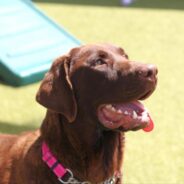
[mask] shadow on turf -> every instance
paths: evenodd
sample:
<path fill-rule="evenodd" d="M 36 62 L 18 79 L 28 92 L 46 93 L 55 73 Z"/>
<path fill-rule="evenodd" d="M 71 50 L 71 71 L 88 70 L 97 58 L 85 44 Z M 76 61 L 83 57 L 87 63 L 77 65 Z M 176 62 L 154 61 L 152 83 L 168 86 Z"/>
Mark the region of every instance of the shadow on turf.
<path fill-rule="evenodd" d="M 27 125 L 16 125 L 12 123 L 0 122 L 0 133 L 16 134 L 18 134 L 22 132 L 29 131 L 37 129 L 36 128 L 35 126 L 30 125 L 30 123 L 27 123 Z"/>
<path fill-rule="evenodd" d="M 176 9 L 183 10 L 184 8 L 184 1 L 182 0 L 136 0 L 132 5 L 131 3 L 130 8 L 148 8 L 165 9 Z M 34 2 L 51 3 L 58 3 L 76 5 L 84 5 L 101 6 L 113 6 L 120 7 L 120 0 L 89 0 L 91 1 L 83 0 L 33 0 Z"/>
<path fill-rule="evenodd" d="M 34 84 L 41 82 L 39 81 L 35 81 L 30 83 L 22 84 L 19 85 L 11 83 L 11 84 L 7 82 L 0 76 L 0 85 L 2 85 L 14 88 L 18 88 L 28 86 Z"/>

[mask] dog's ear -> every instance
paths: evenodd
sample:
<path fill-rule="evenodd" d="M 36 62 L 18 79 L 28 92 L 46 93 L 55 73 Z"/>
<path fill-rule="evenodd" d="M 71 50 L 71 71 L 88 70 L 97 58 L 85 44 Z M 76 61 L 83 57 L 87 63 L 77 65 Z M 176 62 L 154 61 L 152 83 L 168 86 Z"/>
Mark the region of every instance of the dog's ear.
<path fill-rule="evenodd" d="M 45 76 L 37 93 L 36 98 L 37 102 L 38 102 L 45 107 L 51 110 L 62 114 L 66 117 L 69 122 L 73 122 L 75 120 L 77 112 L 77 106 L 72 85 L 70 80 L 69 77 L 69 64 L 70 60 L 69 56 L 63 56 L 59 58 L 52 64 L 51 68 Z"/>

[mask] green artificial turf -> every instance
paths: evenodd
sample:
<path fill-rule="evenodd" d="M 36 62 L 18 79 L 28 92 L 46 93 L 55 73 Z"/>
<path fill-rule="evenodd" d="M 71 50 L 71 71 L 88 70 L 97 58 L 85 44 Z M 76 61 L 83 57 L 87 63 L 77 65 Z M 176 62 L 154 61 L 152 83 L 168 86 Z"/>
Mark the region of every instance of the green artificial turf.
<path fill-rule="evenodd" d="M 145 101 L 146 106 L 150 111 L 155 124 L 155 130 L 151 133 L 144 133 L 143 131 L 126 133 L 126 147 L 124 163 L 124 184 L 184 184 L 184 90 L 184 1 L 180 0 L 138 0 L 130 7 L 126 8 L 119 6 L 118 0 L 94 0 L 89 2 L 82 0 L 78 1 L 67 0 L 59 1 L 55 0 L 51 1 L 36 0 L 36 5 L 59 24 L 63 26 L 84 43 L 106 42 L 116 44 L 123 47 L 128 52 L 130 59 L 157 64 L 159 71 L 159 80 L 157 89 L 150 99 Z M 34 98 L 39 85 L 39 83 L 19 88 L 14 88 L 0 83 L 0 132 L 7 133 L 15 133 L 39 127 L 46 111 L 35 102 Z"/>

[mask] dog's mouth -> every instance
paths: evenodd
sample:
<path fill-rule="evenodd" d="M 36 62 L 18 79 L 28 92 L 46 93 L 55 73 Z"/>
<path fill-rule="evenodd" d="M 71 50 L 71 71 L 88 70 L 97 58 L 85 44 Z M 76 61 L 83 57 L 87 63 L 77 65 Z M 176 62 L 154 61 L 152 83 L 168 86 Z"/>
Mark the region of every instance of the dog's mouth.
<path fill-rule="evenodd" d="M 119 130 L 124 131 L 133 130 L 137 130 L 142 129 L 146 131 L 151 131 L 153 128 L 153 121 L 152 121 L 148 111 L 140 101 L 136 100 L 128 103 L 112 104 L 104 104 L 99 106 L 97 110 L 98 119 L 105 128 L 113 130 Z"/>

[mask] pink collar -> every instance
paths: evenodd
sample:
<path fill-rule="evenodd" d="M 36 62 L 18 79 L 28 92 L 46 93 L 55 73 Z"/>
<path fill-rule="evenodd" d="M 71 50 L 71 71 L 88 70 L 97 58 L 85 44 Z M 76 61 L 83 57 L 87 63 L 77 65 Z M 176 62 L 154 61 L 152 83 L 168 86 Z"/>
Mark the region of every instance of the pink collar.
<path fill-rule="evenodd" d="M 85 182 L 80 182 L 76 179 L 75 179 L 71 170 L 67 169 L 63 166 L 62 166 L 51 152 L 49 148 L 45 142 L 43 142 L 42 145 L 42 159 L 53 172 L 57 177 L 60 182 L 64 184 L 65 183 L 76 183 L 89 184 L 91 183 L 87 181 Z M 121 177 L 119 172 L 117 172 L 113 177 L 104 182 L 104 184 L 115 184 L 116 180 Z M 64 181 L 65 176 L 67 176 L 67 181 Z"/>
<path fill-rule="evenodd" d="M 64 183 L 63 179 L 65 175 L 69 174 L 69 178 L 73 178 L 73 173 L 68 169 L 64 168 L 64 166 L 62 166 L 51 152 L 49 148 L 45 142 L 43 142 L 42 145 L 42 159 L 53 172 L 58 178 L 58 180 L 62 183 Z"/>

